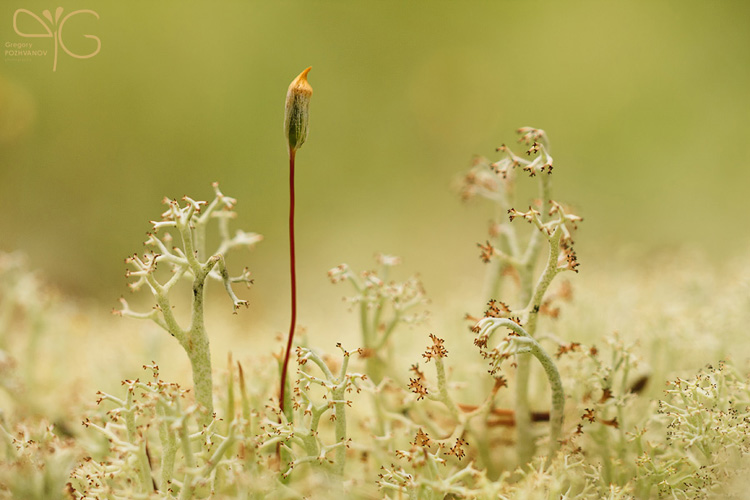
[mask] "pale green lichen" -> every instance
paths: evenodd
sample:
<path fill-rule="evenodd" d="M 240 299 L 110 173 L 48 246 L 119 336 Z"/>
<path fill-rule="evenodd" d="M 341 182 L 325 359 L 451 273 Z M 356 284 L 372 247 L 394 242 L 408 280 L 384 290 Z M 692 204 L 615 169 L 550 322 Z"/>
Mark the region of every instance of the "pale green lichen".
<path fill-rule="evenodd" d="M 155 250 L 143 256 L 134 255 L 125 261 L 135 269 L 126 273 L 127 277 L 135 277 L 136 281 L 129 285 L 132 290 L 138 290 L 145 284 L 156 298 L 156 307 L 147 313 L 138 313 L 130 309 L 126 300 L 121 298 L 122 308 L 114 313 L 140 319 L 150 319 L 173 336 L 185 350 L 191 363 L 196 400 L 205 410 L 202 420 L 207 425 L 213 413 L 213 384 L 209 338 L 205 327 L 204 312 L 205 286 L 209 278 L 222 281 L 236 311 L 241 306 L 247 306 L 247 301 L 238 298 L 231 287 L 233 283 L 253 283 L 246 268 L 238 277 L 230 277 L 225 264 L 224 254 L 235 247 L 252 246 L 262 239 L 261 235 L 239 231 L 231 238 L 227 224 L 234 215 L 233 208 L 237 200 L 224 195 L 214 182 L 215 198 L 209 203 L 184 197 L 185 206 L 181 207 L 177 201 L 164 199 L 169 208 L 163 213 L 161 221 L 152 221 L 154 232 L 150 234 L 145 244 Z M 191 324 L 186 328 L 180 326 L 174 314 L 169 294 L 175 284 L 183 277 L 192 278 Z M 221 241 L 216 253 L 205 259 L 205 229 L 211 220 L 219 220 Z M 162 282 L 157 278 L 157 266 L 160 262 L 170 266 L 172 274 Z M 165 230 L 174 229 L 180 238 L 181 246 L 172 248 L 173 236 Z"/>

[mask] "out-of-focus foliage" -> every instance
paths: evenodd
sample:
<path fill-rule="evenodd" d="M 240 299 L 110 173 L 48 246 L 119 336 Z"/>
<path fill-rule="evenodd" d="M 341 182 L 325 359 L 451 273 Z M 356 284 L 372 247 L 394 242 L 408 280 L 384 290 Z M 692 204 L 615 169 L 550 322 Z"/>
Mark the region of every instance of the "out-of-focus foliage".
<path fill-rule="evenodd" d="M 267 237 L 267 244 L 252 256 L 257 282 L 271 287 L 285 267 L 285 146 L 282 131 L 284 93 L 291 78 L 310 64 L 315 94 L 311 103 L 310 137 L 299 158 L 298 189 L 300 268 L 305 277 L 359 254 L 365 266 L 374 247 L 402 255 L 406 262 L 421 259 L 423 276 L 432 289 L 446 284 L 441 276 L 442 258 L 430 248 L 468 257 L 481 220 L 462 210 L 447 187 L 457 170 L 466 164 L 466 151 L 489 151 L 521 123 L 541 126 L 557 139 L 553 155 L 567 167 L 564 189 L 588 217 L 584 248 L 592 257 L 614 246 L 635 243 L 649 249 L 696 243 L 718 256 L 747 238 L 715 214 L 745 212 L 744 189 L 750 182 L 750 123 L 745 110 L 750 109 L 750 4 L 735 2 L 469 2 L 457 3 L 223 2 L 218 4 L 133 0 L 72 1 L 64 5 L 64 15 L 79 9 L 94 9 L 100 18 L 79 14 L 65 22 L 64 41 L 71 51 L 90 53 L 95 42 L 80 35 L 89 34 L 101 39 L 101 52 L 89 59 L 76 59 L 60 51 L 56 71 L 52 72 L 52 38 L 22 38 L 13 29 L 13 13 L 21 7 L 39 15 L 54 6 L 41 0 L 0 4 L 0 43 L 29 42 L 50 55 L 17 60 L 4 54 L 0 65 L 0 249 L 22 249 L 54 280 L 75 293 L 92 294 L 104 290 L 116 298 L 122 266 L 117 263 L 147 227 L 139 223 L 153 213 L 162 195 L 178 198 L 217 180 L 245 201 L 239 216 Z M 28 16 L 20 20 L 19 30 L 42 31 Z M 302 293 L 324 284 L 311 278 L 301 282 Z"/>

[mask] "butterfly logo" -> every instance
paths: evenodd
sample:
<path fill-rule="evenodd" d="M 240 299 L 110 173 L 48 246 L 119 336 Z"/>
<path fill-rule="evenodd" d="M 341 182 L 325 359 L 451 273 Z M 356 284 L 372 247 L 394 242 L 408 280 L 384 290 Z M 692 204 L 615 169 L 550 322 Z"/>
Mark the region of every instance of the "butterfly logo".
<path fill-rule="evenodd" d="M 101 49 L 101 41 L 97 36 L 85 34 L 82 36 L 96 41 L 96 48 L 93 52 L 86 54 L 78 54 L 70 50 L 65 44 L 63 33 L 65 24 L 71 17 L 82 14 L 89 14 L 99 19 L 99 15 L 95 11 L 86 9 L 73 11 L 62 17 L 64 9 L 62 7 L 58 7 L 53 18 L 51 11 L 45 9 L 42 13 L 44 19 L 31 11 L 24 9 L 19 9 L 15 11 L 13 18 L 13 26 L 16 33 L 20 36 L 30 38 L 53 38 L 54 42 L 54 49 L 53 72 L 56 71 L 59 49 L 72 57 L 79 59 L 87 59 L 93 57 L 98 54 Z M 28 16 L 37 21 L 43 30 L 36 33 L 27 33 L 20 30 L 18 26 L 18 19 L 21 14 Z"/>

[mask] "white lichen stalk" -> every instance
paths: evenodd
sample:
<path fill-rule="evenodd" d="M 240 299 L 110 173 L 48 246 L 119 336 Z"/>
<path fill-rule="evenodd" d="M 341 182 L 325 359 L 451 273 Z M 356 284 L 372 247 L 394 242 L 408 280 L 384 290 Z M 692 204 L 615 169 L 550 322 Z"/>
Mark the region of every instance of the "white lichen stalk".
<path fill-rule="evenodd" d="M 224 258 L 225 253 L 237 247 L 251 247 L 262 239 L 261 235 L 238 230 L 234 236 L 229 236 L 228 221 L 236 216 L 233 210 L 236 200 L 226 196 L 219 190 L 218 183 L 213 183 L 215 198 L 209 203 L 184 197 L 185 205 L 181 207 L 177 201 L 165 199 L 168 209 L 163 213 L 161 221 L 152 221 L 154 233 L 149 233 L 145 245 L 152 248 L 152 252 L 142 256 L 134 255 L 125 260 L 135 270 L 127 271 L 126 276 L 137 278 L 129 286 L 134 291 L 139 289 L 145 284 L 156 299 L 156 306 L 148 313 L 139 313 L 130 309 L 126 300 L 121 298 L 122 308 L 114 313 L 135 318 L 152 320 L 176 339 L 186 352 L 191 364 L 196 401 L 206 410 L 201 421 L 207 426 L 213 416 L 213 390 L 211 356 L 204 315 L 205 286 L 208 278 L 222 281 L 226 291 L 233 303 L 235 313 L 240 306 L 247 306 L 247 301 L 238 298 L 231 287 L 235 283 L 252 284 L 247 268 L 236 278 L 229 275 Z M 184 277 L 192 280 L 191 323 L 186 329 L 179 324 L 174 314 L 169 295 L 171 290 Z M 212 219 L 218 220 L 221 241 L 216 251 L 206 258 L 205 243 L 206 228 Z M 170 265 L 172 274 L 168 279 L 161 281 L 157 278 L 157 266 L 160 262 Z M 167 229 L 176 231 L 181 246 L 172 246 L 173 238 L 169 232 L 159 236 L 158 232 Z"/>
<path fill-rule="evenodd" d="M 515 274 L 518 279 L 517 299 L 512 308 L 502 304 L 502 317 L 514 318 L 530 338 L 535 338 L 540 311 L 551 283 L 560 272 L 567 270 L 577 271 L 577 262 L 568 225 L 575 227 L 581 218 L 566 212 L 563 206 L 551 199 L 550 175 L 554 164 L 545 131 L 524 126 L 519 131 L 522 142 L 531 147 L 527 150 L 528 159 L 514 154 L 505 144 L 497 149 L 504 155 L 495 163 L 481 158 L 464 178 L 461 196 L 467 200 L 479 195 L 494 202 L 498 211 L 509 214 L 510 222 L 519 217 L 536 226 L 523 245 L 513 224 L 496 222 L 491 228 L 490 236 L 493 240 L 480 245 L 482 261 L 495 264 L 492 272 L 490 286 L 490 303 L 496 303 L 502 291 L 502 277 L 507 274 Z M 517 453 L 519 465 L 529 463 L 535 452 L 535 438 L 532 427 L 529 391 L 531 368 L 528 349 L 516 351 L 515 423 L 517 439 Z M 531 206 L 526 213 L 513 209 L 515 178 L 519 169 L 538 182 L 538 210 Z M 549 248 L 546 265 L 536 280 L 534 271 L 546 241 Z"/>

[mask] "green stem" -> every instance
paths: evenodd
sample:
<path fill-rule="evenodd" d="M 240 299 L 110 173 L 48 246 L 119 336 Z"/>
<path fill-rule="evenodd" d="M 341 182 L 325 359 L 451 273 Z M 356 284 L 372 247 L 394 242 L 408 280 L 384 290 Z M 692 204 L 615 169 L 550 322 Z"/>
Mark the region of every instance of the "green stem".
<path fill-rule="evenodd" d="M 337 475 L 343 476 L 346 459 L 346 441 L 347 437 L 346 428 L 346 402 L 345 395 L 346 383 L 343 379 L 339 384 L 332 392 L 332 396 L 334 400 L 334 409 L 336 418 L 335 423 L 335 440 L 340 446 L 336 448 L 335 455 L 335 461 L 334 470 Z"/>
<path fill-rule="evenodd" d="M 135 413 L 135 409 L 133 399 L 133 388 L 128 386 L 126 409 L 125 417 L 127 438 L 128 442 L 136 446 L 136 434 Z"/>
<path fill-rule="evenodd" d="M 236 426 L 231 426 L 227 437 L 221 444 L 210 458 L 204 468 L 201 474 L 203 478 L 207 478 L 220 462 L 222 458 L 228 451 L 235 441 L 234 430 Z"/>
<path fill-rule="evenodd" d="M 204 324 L 204 305 L 205 275 L 196 277 L 193 286 L 193 311 L 191 327 L 184 346 L 190 359 L 196 400 L 206 411 L 198 420 L 201 425 L 208 425 L 211 421 L 214 413 L 211 356 L 208 336 Z"/>
<path fill-rule="evenodd" d="M 527 311 L 527 318 L 525 325 L 529 332 L 535 333 L 538 316 L 544 296 L 554 278 L 560 271 L 557 266 L 560 250 L 560 243 L 562 231 L 558 225 L 549 238 L 549 251 L 547 264 L 535 287 L 529 302 L 525 310 Z"/>
<path fill-rule="evenodd" d="M 162 420 L 159 425 L 159 435 L 162 446 L 163 454 L 161 461 L 161 488 L 167 489 L 172 480 L 174 469 L 176 452 L 178 448 L 174 433 L 167 419 L 167 409 L 162 405 L 158 405 L 157 410 Z"/>
<path fill-rule="evenodd" d="M 531 360 L 529 354 L 519 354 L 516 358 L 517 365 L 516 374 L 515 403 L 516 449 L 519 466 L 530 462 L 536 450 L 536 445 L 533 430 L 529 397 L 529 391 L 531 371 Z M 539 232 L 535 232 L 527 248 L 527 252 L 521 265 L 517 267 L 520 281 L 519 299 L 521 303 L 528 303 L 533 294 L 533 276 L 534 264 L 540 247 L 539 242 Z M 535 332 L 535 324 L 532 324 L 529 333 L 533 336 Z"/>
<path fill-rule="evenodd" d="M 372 404 L 375 417 L 375 434 L 378 436 L 385 436 L 386 432 L 386 418 L 380 393 L 379 394 L 380 389 L 376 386 L 373 393 L 371 395 Z"/>
<path fill-rule="evenodd" d="M 533 272 L 541 246 L 543 235 L 540 229 L 532 233 L 518 269 L 520 281 L 520 302 L 528 304 L 525 309 L 527 316 L 524 320 L 528 334 L 533 337 L 536 332 L 536 323 L 541 300 L 556 272 L 551 274 L 549 269 L 556 271 L 556 265 L 559 252 L 559 234 L 557 237 L 555 249 L 550 238 L 550 251 L 547 267 L 536 287 L 533 287 Z M 529 398 L 529 391 L 531 371 L 531 362 L 528 354 L 517 355 L 516 387 L 515 391 L 516 403 L 515 412 L 518 462 L 522 465 L 530 462 L 535 452 L 535 442 L 531 417 L 531 410 Z M 539 178 L 539 193 L 542 203 L 542 219 L 549 210 L 550 186 L 548 175 L 542 174 Z"/>
<path fill-rule="evenodd" d="M 134 387 L 130 386 L 128 389 L 125 418 L 126 426 L 126 430 L 128 442 L 137 448 L 136 455 L 139 482 L 143 492 L 148 492 L 153 490 L 153 484 L 151 478 L 149 464 L 145 449 L 145 439 L 141 438 L 139 443 L 135 417 L 135 407 L 133 399 Z"/>
<path fill-rule="evenodd" d="M 386 344 L 388 340 L 398 324 L 401 320 L 401 314 L 403 313 L 396 311 L 394 315 L 393 319 L 390 321 L 385 329 L 383 334 L 375 347 L 376 351 L 382 349 Z"/>
<path fill-rule="evenodd" d="M 535 339 L 522 327 L 513 321 L 506 318 L 485 318 L 476 325 L 480 328 L 479 336 L 488 337 L 495 330 L 500 327 L 505 327 L 516 333 L 520 337 L 510 337 L 510 341 L 514 341 L 523 345 L 517 352 L 527 352 L 537 358 L 546 374 L 551 388 L 550 441 L 550 448 L 546 463 L 549 464 L 560 445 L 559 441 L 562 430 L 564 403 L 564 391 L 558 369 L 553 360 Z"/>
<path fill-rule="evenodd" d="M 447 382 L 444 365 L 443 358 L 439 357 L 435 358 L 438 383 L 438 399 L 445 405 L 453 419 L 458 423 L 460 422 L 459 411 L 449 394 L 447 388 Z"/>
<path fill-rule="evenodd" d="M 170 301 L 168 297 L 168 288 L 164 287 L 158 283 L 153 275 L 149 274 L 147 277 L 148 283 L 153 290 L 157 301 L 158 308 L 163 320 L 158 320 L 154 316 L 154 321 L 176 338 L 184 348 L 187 337 L 187 332 L 180 327 L 173 313 Z"/>
<path fill-rule="evenodd" d="M 227 433 L 231 432 L 233 423 L 235 416 L 235 398 L 234 379 L 233 364 L 230 354 L 228 361 L 227 390 L 226 412 L 225 417 L 227 429 Z"/>
<path fill-rule="evenodd" d="M 516 372 L 515 403 L 516 451 L 519 465 L 524 465 L 529 463 L 533 457 L 536 449 L 536 442 L 533 430 L 529 397 L 529 387 L 531 367 L 531 356 L 527 353 L 523 353 L 516 356 L 516 361 L 517 365 Z"/>
<path fill-rule="evenodd" d="M 517 360 L 516 411 L 517 451 L 519 464 L 527 464 L 531 459 L 535 451 L 535 446 L 532 431 L 529 398 L 530 360 L 527 354 L 518 354 Z M 525 309 L 526 315 L 524 323 L 529 336 L 533 337 L 536 331 L 539 312 L 544 296 L 552 281 L 559 271 L 557 265 L 560 249 L 561 230 L 558 226 L 548 239 L 550 247 L 546 266 L 534 289 L 528 288 L 529 292 L 527 296 L 528 304 Z M 529 266 L 526 274 L 521 275 L 527 279 L 526 283 L 530 286 L 533 267 Z M 537 231 L 535 235 L 542 235 L 541 231 Z"/>
<path fill-rule="evenodd" d="M 192 482 L 192 477 L 194 473 L 195 462 L 188 432 L 186 417 L 183 417 L 179 425 L 179 433 L 186 469 L 187 467 L 179 499 L 184 500 L 192 498 L 194 488 Z"/>
<path fill-rule="evenodd" d="M 141 487 L 144 493 L 148 493 L 154 491 L 154 484 L 152 479 L 150 466 L 146 450 L 146 442 L 144 438 L 140 443 L 137 455 L 138 463 L 139 480 L 141 484 Z"/>
<path fill-rule="evenodd" d="M 385 363 L 378 353 L 374 348 L 370 348 L 369 355 L 366 359 L 366 372 L 368 376 L 376 385 L 381 383 L 384 377 Z"/>

